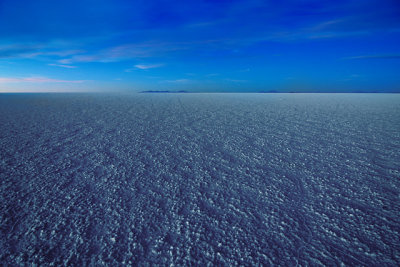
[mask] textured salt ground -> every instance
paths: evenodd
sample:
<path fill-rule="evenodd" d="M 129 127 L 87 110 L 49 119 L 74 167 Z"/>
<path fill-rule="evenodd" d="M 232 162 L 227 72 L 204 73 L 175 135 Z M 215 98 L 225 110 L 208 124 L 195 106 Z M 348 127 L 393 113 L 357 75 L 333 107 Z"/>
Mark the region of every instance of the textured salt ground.
<path fill-rule="evenodd" d="M 37 264 L 42 265 L 168 265 L 261 265 L 374 265 L 397 266 L 400 262 L 400 95 L 352 94 L 136 94 L 129 95 L 61 94 L 30 94 L 12 95 L 2 94 L 0 101 L 0 263 L 7 265 Z"/>

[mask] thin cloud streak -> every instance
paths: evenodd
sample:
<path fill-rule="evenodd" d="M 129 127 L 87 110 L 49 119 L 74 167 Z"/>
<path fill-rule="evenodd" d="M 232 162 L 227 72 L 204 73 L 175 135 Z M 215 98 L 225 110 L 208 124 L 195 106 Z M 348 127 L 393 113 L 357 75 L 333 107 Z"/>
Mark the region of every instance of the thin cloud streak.
<path fill-rule="evenodd" d="M 18 43 L 16 44 L 8 45 L 4 45 L 0 46 L 0 58 L 29 58 L 33 59 L 39 57 L 63 57 L 72 56 L 85 53 L 87 52 L 84 50 L 73 50 L 61 49 L 56 46 L 50 43 L 44 44 L 28 44 Z"/>
<path fill-rule="evenodd" d="M 218 43 L 223 40 L 200 40 L 188 42 L 178 42 L 158 41 L 154 40 L 141 43 L 131 44 L 123 44 L 106 48 L 90 54 L 84 54 L 74 55 L 69 58 L 65 58 L 57 61 L 61 64 L 70 64 L 82 62 L 84 63 L 89 62 L 100 62 L 104 63 L 126 61 L 141 58 L 148 58 L 160 56 L 174 52 L 191 50 L 211 43 Z"/>
<path fill-rule="evenodd" d="M 388 54 L 386 55 L 366 55 L 350 57 L 349 57 L 343 59 L 400 59 L 400 54 L 391 54 L 393 55 Z"/>
<path fill-rule="evenodd" d="M 160 63 L 158 64 L 138 64 L 136 65 L 132 68 L 126 69 L 125 72 L 131 72 L 139 70 L 146 70 L 162 67 L 166 64 L 162 64 Z"/>
<path fill-rule="evenodd" d="M 224 79 L 229 82 L 240 83 L 249 82 L 246 80 L 234 79 L 226 78 L 228 79 Z"/>
<path fill-rule="evenodd" d="M 47 64 L 50 66 L 55 66 L 65 68 L 70 68 L 71 69 L 76 68 L 78 67 L 70 65 L 56 64 Z"/>
<path fill-rule="evenodd" d="M 22 78 L 6 77 L 0 77 L 0 83 L 82 83 L 86 81 L 84 80 L 65 80 L 55 79 L 44 77 L 26 77 Z"/>
<path fill-rule="evenodd" d="M 158 68 L 164 66 L 164 64 L 138 64 L 134 66 L 134 67 L 138 69 L 145 70 L 149 69 Z"/>
<path fill-rule="evenodd" d="M 178 79 L 174 80 L 166 80 L 161 82 L 172 83 L 187 83 L 192 81 L 193 80 L 185 79 Z"/>

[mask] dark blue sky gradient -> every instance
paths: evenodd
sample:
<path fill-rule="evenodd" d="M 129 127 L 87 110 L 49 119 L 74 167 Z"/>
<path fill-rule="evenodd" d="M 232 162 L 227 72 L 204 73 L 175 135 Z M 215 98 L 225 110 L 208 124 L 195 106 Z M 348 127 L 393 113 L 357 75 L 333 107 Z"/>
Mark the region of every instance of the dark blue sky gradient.
<path fill-rule="evenodd" d="M 359 91 L 400 92 L 400 4 L 399 0 L 331 1 L 264 1 L 252 0 L 230 1 L 133 1 L 111 0 L 28 1 L 0 0 L 0 91 L 80 91 L 103 90 L 111 91 L 174 90 L 203 91 L 249 91 L 312 92 L 317 91 L 352 92 Z"/>

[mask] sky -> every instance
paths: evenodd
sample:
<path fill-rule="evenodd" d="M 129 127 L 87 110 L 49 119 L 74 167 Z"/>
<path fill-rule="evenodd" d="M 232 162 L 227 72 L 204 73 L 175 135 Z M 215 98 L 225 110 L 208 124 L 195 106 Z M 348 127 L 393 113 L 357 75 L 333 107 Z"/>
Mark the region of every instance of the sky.
<path fill-rule="evenodd" d="M 133 91 L 160 90 L 201 92 L 400 92 L 400 0 L 283 0 L 279 1 L 265 0 L 188 0 L 162 1 L 140 0 L 0 0 L 0 92 L 42 92 Z"/>

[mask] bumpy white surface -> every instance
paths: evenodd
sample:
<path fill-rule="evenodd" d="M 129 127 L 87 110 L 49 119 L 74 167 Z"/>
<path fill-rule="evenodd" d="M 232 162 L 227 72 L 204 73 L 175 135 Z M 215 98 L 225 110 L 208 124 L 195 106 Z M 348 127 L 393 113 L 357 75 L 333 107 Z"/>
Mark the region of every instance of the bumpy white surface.
<path fill-rule="evenodd" d="M 271 265 L 372 265 L 395 266 L 400 264 L 400 95 L 328 94 L 145 94 L 120 95 L 48 94 L 26 95 L 0 95 L 0 263 L 12 265 L 32 264 L 49 265 L 166 265 Z"/>

